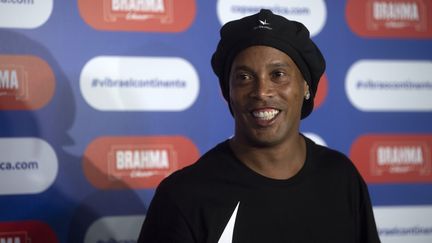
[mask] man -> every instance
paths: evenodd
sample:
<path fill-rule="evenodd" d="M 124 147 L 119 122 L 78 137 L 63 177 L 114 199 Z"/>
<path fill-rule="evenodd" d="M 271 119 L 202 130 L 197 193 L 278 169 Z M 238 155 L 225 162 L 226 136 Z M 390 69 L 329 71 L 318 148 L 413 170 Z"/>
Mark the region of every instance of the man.
<path fill-rule="evenodd" d="M 221 39 L 212 58 L 212 67 L 219 79 L 221 87 L 235 121 L 235 133 L 232 138 L 219 144 L 201 157 L 195 164 L 174 173 L 160 184 L 149 208 L 138 242 L 144 243 L 187 242 L 232 242 L 245 243 L 312 242 L 351 243 L 379 242 L 367 188 L 363 180 L 349 159 L 340 153 L 318 145 L 299 133 L 300 121 L 311 113 L 319 79 L 324 72 L 325 62 L 321 53 L 310 38 L 308 30 L 300 23 L 288 20 L 267 10 L 262 10 L 257 14 L 227 23 L 221 30 Z"/>

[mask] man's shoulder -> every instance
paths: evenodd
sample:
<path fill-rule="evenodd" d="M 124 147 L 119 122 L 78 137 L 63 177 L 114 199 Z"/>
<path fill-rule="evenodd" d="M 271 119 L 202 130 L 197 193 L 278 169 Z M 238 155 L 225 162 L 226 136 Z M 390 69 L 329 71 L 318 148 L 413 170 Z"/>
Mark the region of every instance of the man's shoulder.
<path fill-rule="evenodd" d="M 190 165 L 176 171 L 170 175 L 161 182 L 161 186 L 173 186 L 177 187 L 181 185 L 185 185 L 188 186 L 192 184 L 196 184 L 207 180 L 211 177 L 218 173 L 218 171 L 223 170 L 223 164 L 225 164 L 230 157 L 226 141 L 220 143 L 208 151 L 204 154 L 194 163 Z"/>
<path fill-rule="evenodd" d="M 311 140 L 307 138 L 308 148 L 308 157 L 315 165 L 319 167 L 332 168 L 337 168 L 347 170 L 355 170 L 355 166 L 349 157 L 343 153 L 339 151 L 329 147 L 317 144 Z"/>
<path fill-rule="evenodd" d="M 315 157 L 319 157 L 329 159 L 336 161 L 343 161 L 347 162 L 351 160 L 343 153 L 337 150 L 330 147 L 325 146 L 316 144 L 315 143 L 311 146 L 314 155 L 318 155 Z"/>

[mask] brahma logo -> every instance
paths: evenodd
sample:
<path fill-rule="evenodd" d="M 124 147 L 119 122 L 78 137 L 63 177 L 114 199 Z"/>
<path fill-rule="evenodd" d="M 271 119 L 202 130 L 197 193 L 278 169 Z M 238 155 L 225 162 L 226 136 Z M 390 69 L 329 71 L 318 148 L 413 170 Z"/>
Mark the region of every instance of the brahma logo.
<path fill-rule="evenodd" d="M 373 209 L 379 235 L 382 242 L 421 243 L 432 242 L 432 206 L 375 206 Z"/>
<path fill-rule="evenodd" d="M 160 23 L 164 23 L 171 24 L 173 21 L 173 1 L 171 0 L 146 1 L 134 0 L 130 1 L 114 0 L 103 0 L 104 14 L 104 19 L 108 22 L 116 22 L 120 19 L 133 20 L 142 20 L 157 19 Z"/>
<path fill-rule="evenodd" d="M 244 17 L 258 12 L 263 8 L 269 9 L 274 13 L 285 17 L 291 20 L 295 20 L 301 22 L 309 29 L 311 36 L 315 36 L 321 31 L 325 24 L 326 20 L 326 5 L 324 0 L 312 0 L 308 1 L 296 0 L 289 0 L 291 1 L 282 0 L 218 0 L 217 7 L 217 12 L 219 20 L 222 25 L 230 21 Z"/>
<path fill-rule="evenodd" d="M 432 139 L 432 135 L 367 135 L 359 138 L 354 144 L 351 150 L 351 157 L 367 182 L 373 183 L 398 182 L 432 182 L 432 163 L 431 159 Z"/>
<path fill-rule="evenodd" d="M 6 64 L 0 64 L 0 97 L 2 96 L 6 97 L 9 96 L 16 100 L 28 100 L 29 97 L 28 92 L 29 92 L 28 87 L 27 73 L 22 65 Z"/>
<path fill-rule="evenodd" d="M 155 188 L 160 182 L 160 181 L 175 171 L 196 161 L 199 157 L 199 153 L 195 145 L 187 138 L 178 136 L 170 137 L 161 137 L 102 137 L 97 139 L 90 144 L 86 150 L 84 160 L 84 170 L 88 179 L 95 187 L 103 189 L 122 188 Z"/>
<path fill-rule="evenodd" d="M 57 243 L 58 239 L 50 227 L 46 224 L 42 222 L 38 221 L 20 221 L 16 222 L 0 222 L 0 243 L 45 243 L 47 242 L 52 243 Z"/>
<path fill-rule="evenodd" d="M 432 63 L 429 61 L 411 60 L 413 61 L 391 60 L 360 60 L 353 64 L 348 71 L 345 83 L 346 92 L 351 103 L 358 109 L 364 111 L 420 111 L 427 112 L 432 111 Z"/>
<path fill-rule="evenodd" d="M 37 28 L 44 24 L 49 18 L 52 12 L 53 6 L 53 0 L 46 0 L 42 1 L 32 0 L 0 0 L 0 28 L 21 28 L 30 29 Z"/>
<path fill-rule="evenodd" d="M 84 67 L 81 74 L 80 85 L 82 93 L 86 101 L 94 108 L 100 110 L 131 111 L 181 111 L 190 107 L 195 101 L 199 92 L 199 82 L 198 75 L 194 67 L 185 59 L 172 57 L 124 57 L 102 56 L 91 59 Z M 165 71 L 168 66 L 170 71 Z"/>
<path fill-rule="evenodd" d="M 421 175 L 426 175 L 431 172 L 430 163 L 430 159 L 428 155 L 428 148 L 425 144 L 411 143 L 406 143 L 398 144 L 400 143 L 390 144 L 377 142 L 372 149 L 377 155 L 371 158 L 371 172 L 375 175 L 381 176 L 386 173 L 393 174 L 404 174 L 412 172 L 417 172 Z"/>
<path fill-rule="evenodd" d="M 38 109 L 46 105 L 51 99 L 54 93 L 55 85 L 54 75 L 49 65 L 43 60 L 37 57 L 31 56 L 22 56 L 0 55 L 0 110 L 31 110 Z"/>
<path fill-rule="evenodd" d="M 172 32 L 177 32 L 182 31 L 189 27 L 193 21 L 196 9 L 194 0 L 185 0 L 180 3 L 173 0 L 101 0 L 95 1 L 79 0 L 78 4 L 81 15 L 87 23 L 96 29 L 103 30 L 143 31 Z"/>
<path fill-rule="evenodd" d="M 131 216 L 113 216 L 103 217 L 97 220 L 89 227 L 87 231 L 84 239 L 84 243 L 96 243 L 94 242 L 103 243 L 126 242 L 135 242 L 138 238 L 141 227 L 145 217 L 145 215 L 133 215 Z"/>
<path fill-rule="evenodd" d="M 0 171 L 2 175 L 0 178 L 0 195 L 30 194 L 44 192 L 54 181 L 58 171 L 58 162 L 56 154 L 52 147 L 45 141 L 38 138 L 0 138 Z"/>
<path fill-rule="evenodd" d="M 31 240 L 28 235 L 27 232 L 0 232 L 0 242 L 3 243 L 3 242 L 8 243 L 31 243 Z"/>
<path fill-rule="evenodd" d="M 170 174 L 173 167 L 177 169 L 176 152 L 170 145 L 151 146 L 145 145 L 121 145 L 112 147 L 108 155 L 109 171 L 109 175 L 113 177 L 113 181 L 126 176 L 135 177 L 150 177 L 158 175 L 165 177 Z"/>
<path fill-rule="evenodd" d="M 391 37 L 414 38 L 428 38 L 432 37 L 432 19 L 430 15 L 432 10 L 432 6 L 428 0 L 369 0 L 365 1 L 361 0 L 350 0 L 347 5 L 346 14 L 347 21 L 350 27 L 353 31 L 361 36 L 372 37 Z"/>

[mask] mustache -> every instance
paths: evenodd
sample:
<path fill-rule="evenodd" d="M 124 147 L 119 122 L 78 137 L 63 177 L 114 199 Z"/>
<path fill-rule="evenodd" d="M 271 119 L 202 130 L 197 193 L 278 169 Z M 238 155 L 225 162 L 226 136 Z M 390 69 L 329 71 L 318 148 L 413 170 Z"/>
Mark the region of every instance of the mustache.
<path fill-rule="evenodd" d="M 245 104 L 245 108 L 249 111 L 266 108 L 270 108 L 274 109 L 281 110 L 281 105 L 276 101 L 250 101 Z"/>

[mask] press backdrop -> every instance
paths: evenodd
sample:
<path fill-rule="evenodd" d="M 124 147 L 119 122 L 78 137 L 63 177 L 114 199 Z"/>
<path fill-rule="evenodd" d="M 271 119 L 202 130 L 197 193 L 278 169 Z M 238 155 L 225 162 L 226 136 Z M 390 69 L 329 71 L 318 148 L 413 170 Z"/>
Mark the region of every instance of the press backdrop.
<path fill-rule="evenodd" d="M 368 183 L 382 242 L 432 242 L 432 165 L 431 158 L 432 136 L 432 3 L 428 0 L 351 0 L 347 1 L 299 0 L 221 0 L 217 1 L 183 0 L 0 0 L 0 242 L 134 242 L 157 184 L 175 170 L 192 163 L 206 151 L 233 134 L 233 121 L 219 90 L 217 78 L 211 71 L 210 59 L 218 40 L 218 30 L 224 22 L 257 12 L 262 7 L 304 23 L 327 60 L 327 69 L 320 83 L 315 109 L 311 116 L 302 121 L 301 131 L 319 143 L 349 155 Z"/>

